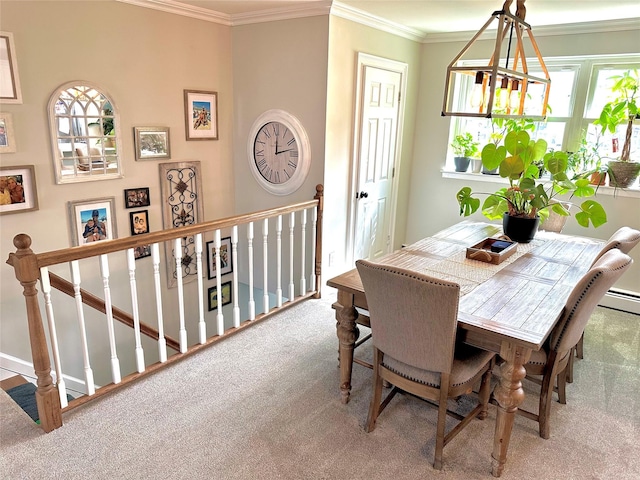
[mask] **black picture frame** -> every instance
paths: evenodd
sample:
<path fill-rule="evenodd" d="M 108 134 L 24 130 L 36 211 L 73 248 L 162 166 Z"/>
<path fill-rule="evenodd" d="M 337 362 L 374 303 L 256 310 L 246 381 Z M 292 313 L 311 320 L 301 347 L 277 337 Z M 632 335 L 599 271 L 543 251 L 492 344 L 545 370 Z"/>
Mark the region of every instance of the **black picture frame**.
<path fill-rule="evenodd" d="M 232 264 L 233 260 L 232 256 L 231 237 L 226 237 L 221 239 L 220 251 L 224 253 L 221 256 L 221 275 L 225 275 L 233 272 L 233 268 Z M 215 264 L 215 241 L 206 242 L 207 270 L 209 280 L 216 278 L 217 274 Z"/>
<path fill-rule="evenodd" d="M 222 298 L 222 306 L 229 305 L 232 301 L 232 281 L 228 281 L 221 284 Z M 217 286 L 213 286 L 208 289 L 208 311 L 212 311 L 218 309 L 218 303 Z"/>
<path fill-rule="evenodd" d="M 139 187 L 141 188 L 124 189 L 124 198 L 125 208 L 135 208 L 146 207 L 150 206 L 150 200 L 149 187 Z"/>
<path fill-rule="evenodd" d="M 149 230 L 148 210 L 141 210 L 137 211 L 130 212 L 130 228 L 132 237 L 133 236 L 147 233 L 151 230 Z"/>

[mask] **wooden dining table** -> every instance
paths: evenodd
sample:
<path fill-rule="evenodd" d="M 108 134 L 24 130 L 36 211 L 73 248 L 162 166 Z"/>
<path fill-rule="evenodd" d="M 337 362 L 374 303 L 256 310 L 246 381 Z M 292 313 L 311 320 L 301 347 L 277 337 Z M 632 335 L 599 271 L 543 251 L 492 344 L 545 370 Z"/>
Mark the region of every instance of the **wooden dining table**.
<path fill-rule="evenodd" d="M 463 221 L 422 240 L 374 260 L 458 283 L 461 289 L 458 317 L 458 338 L 468 344 L 497 353 L 504 361 L 500 367 L 500 377 L 493 394 L 498 405 L 492 457 L 492 474 L 499 478 L 504 468 L 515 415 L 525 396 L 521 382 L 527 373 L 524 367 L 533 351 L 540 349 L 558 321 L 571 290 L 590 266 L 603 244 L 601 240 L 591 238 L 539 231 L 532 242 L 516 244 L 516 252 L 497 265 L 466 257 L 467 249 L 489 238 L 496 238 L 502 235 L 501 226 L 482 222 Z M 329 280 L 326 284 L 337 289 L 337 301 L 332 305 L 336 312 L 340 370 L 340 391 L 342 403 L 349 402 L 354 349 L 360 334 L 358 324 L 368 325 L 368 309 L 365 293 L 357 271 L 353 269 Z"/>

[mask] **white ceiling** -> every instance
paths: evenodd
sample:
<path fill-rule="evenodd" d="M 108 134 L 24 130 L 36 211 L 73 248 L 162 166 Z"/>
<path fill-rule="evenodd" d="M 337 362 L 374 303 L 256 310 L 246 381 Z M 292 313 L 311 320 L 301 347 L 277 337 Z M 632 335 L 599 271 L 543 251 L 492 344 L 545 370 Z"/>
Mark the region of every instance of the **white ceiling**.
<path fill-rule="evenodd" d="M 476 31 L 490 18 L 492 12 L 502 8 L 503 0 L 343 0 L 331 2 L 324 0 L 166 0 L 123 0 L 139 4 L 149 3 L 160 4 L 181 4 L 190 6 L 199 11 L 211 11 L 229 16 L 232 24 L 234 18 L 267 11 L 327 7 L 332 3 L 349 9 L 353 8 L 365 13 L 420 32 L 424 35 L 429 34 L 449 32 Z M 640 27 L 640 0 L 528 0 L 526 21 L 534 27 L 542 26 L 629 19 L 635 19 Z M 515 0 L 510 11 L 515 12 Z"/>

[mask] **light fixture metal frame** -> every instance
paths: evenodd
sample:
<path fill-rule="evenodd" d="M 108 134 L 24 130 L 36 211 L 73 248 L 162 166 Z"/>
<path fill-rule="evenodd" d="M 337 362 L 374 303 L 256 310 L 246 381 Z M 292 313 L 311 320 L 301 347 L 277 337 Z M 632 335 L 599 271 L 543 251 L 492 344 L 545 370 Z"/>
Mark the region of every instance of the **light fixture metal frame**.
<path fill-rule="evenodd" d="M 530 25 L 518 17 L 503 9 L 493 12 L 491 17 L 458 54 L 448 65 L 442 111 L 442 116 L 459 116 L 483 118 L 529 118 L 534 120 L 546 118 L 551 80 Z M 484 73 L 482 86 L 483 96 L 488 95 L 486 106 L 482 104 L 477 113 L 455 111 L 452 106 L 454 85 L 453 76 L 457 73 L 475 76 L 479 71 Z M 493 54 L 487 65 L 472 65 L 458 66 L 457 63 L 489 26 L 494 20 L 498 20 L 498 26 Z M 506 113 L 493 113 L 496 86 L 500 83 L 500 78 L 509 78 L 509 93 L 511 93 L 511 85 L 513 80 L 517 80 L 522 87 L 519 103 L 513 114 L 512 108 L 508 108 Z M 528 83 L 544 85 L 543 102 L 541 115 L 525 115 L 524 108 Z M 531 43 L 545 77 L 534 76 L 529 74 L 524 48 L 524 36 L 525 32 Z M 500 67 L 502 46 L 508 32 L 512 32 L 508 41 L 508 50 L 505 62 L 506 67 Z M 509 55 L 511 48 L 513 30 L 516 34 L 516 43 L 513 58 L 512 68 L 507 68 L 509 64 Z"/>

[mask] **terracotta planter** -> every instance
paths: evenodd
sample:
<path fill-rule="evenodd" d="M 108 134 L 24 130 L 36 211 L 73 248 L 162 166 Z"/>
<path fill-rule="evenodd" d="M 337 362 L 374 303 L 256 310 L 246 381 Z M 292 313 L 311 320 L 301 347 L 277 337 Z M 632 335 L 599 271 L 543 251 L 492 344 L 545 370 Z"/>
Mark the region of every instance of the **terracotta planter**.
<path fill-rule="evenodd" d="M 507 212 L 503 216 L 503 230 L 504 234 L 514 241 L 521 243 L 529 243 L 535 236 L 538 228 L 540 217 L 530 218 L 510 216 Z"/>
<path fill-rule="evenodd" d="M 610 161 L 608 163 L 610 181 L 610 185 L 616 187 L 624 188 L 629 187 L 635 182 L 640 174 L 640 163 L 636 162 Z"/>
<path fill-rule="evenodd" d="M 594 172 L 590 177 L 590 184 L 595 185 L 603 185 L 606 183 L 606 179 L 607 173 L 605 172 Z"/>

